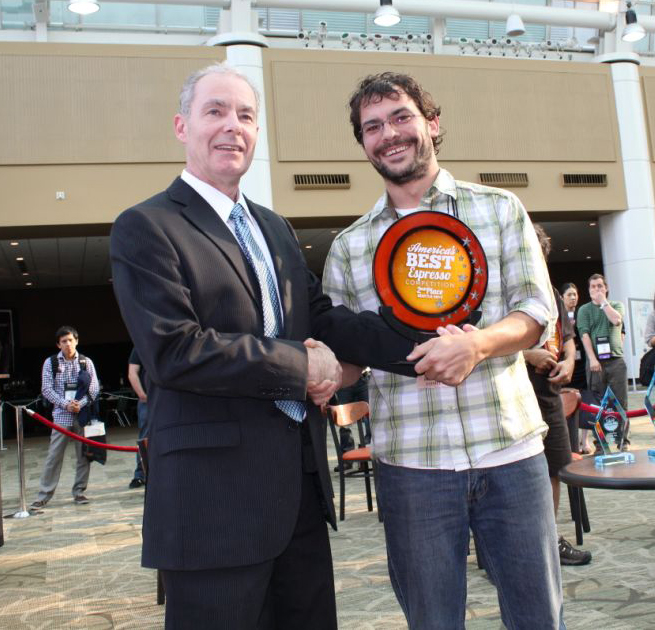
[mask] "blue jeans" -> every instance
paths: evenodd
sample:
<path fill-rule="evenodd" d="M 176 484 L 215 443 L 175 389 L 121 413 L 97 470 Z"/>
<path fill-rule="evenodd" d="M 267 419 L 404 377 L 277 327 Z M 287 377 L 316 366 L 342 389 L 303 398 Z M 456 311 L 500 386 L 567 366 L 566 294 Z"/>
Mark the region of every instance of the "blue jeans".
<path fill-rule="evenodd" d="M 138 439 L 140 440 L 147 436 L 147 403 L 139 401 L 137 405 L 138 429 L 139 427 Z M 137 451 L 136 458 L 136 466 L 133 479 L 139 479 L 145 482 L 145 475 L 139 453 Z"/>
<path fill-rule="evenodd" d="M 545 457 L 540 455 L 498 467 L 460 471 L 413 469 L 378 463 L 377 484 L 378 499 L 384 521 L 390 579 L 411 630 L 457 630 L 465 628 L 466 574 L 470 529 L 473 534 L 483 565 L 497 588 L 502 620 L 509 630 L 556 630 L 565 628 L 562 619 L 562 592 L 557 538 L 551 489 Z"/>

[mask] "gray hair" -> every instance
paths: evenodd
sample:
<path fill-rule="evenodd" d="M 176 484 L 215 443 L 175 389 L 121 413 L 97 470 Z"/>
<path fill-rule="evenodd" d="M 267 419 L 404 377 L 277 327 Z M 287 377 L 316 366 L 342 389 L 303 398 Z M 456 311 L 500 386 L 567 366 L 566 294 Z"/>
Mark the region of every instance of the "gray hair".
<path fill-rule="evenodd" d="M 253 91 L 256 103 L 256 113 L 259 114 L 260 100 L 260 96 L 258 90 L 250 79 L 226 62 L 213 64 L 195 72 L 187 77 L 180 92 L 179 101 L 179 113 L 183 116 L 188 116 L 190 112 L 192 102 L 194 98 L 196 84 L 204 77 L 211 74 L 227 75 L 239 78 L 245 81 Z"/>

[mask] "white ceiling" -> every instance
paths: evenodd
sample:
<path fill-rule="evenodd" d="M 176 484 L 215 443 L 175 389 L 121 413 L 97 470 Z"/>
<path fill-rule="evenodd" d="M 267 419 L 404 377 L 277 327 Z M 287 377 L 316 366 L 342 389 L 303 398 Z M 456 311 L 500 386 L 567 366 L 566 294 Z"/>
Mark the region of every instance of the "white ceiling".
<path fill-rule="evenodd" d="M 111 271 L 109 259 L 109 236 L 17 239 L 18 245 L 13 247 L 10 240 L 0 240 L 0 290 L 50 288 L 107 285 L 111 282 Z M 601 260 L 600 242 L 597 225 L 590 225 L 593 221 L 575 221 L 571 222 L 541 222 L 551 239 L 552 249 L 549 262 L 572 262 L 589 260 Z M 341 228 L 321 228 L 317 229 L 298 229 L 297 233 L 302 248 L 311 269 L 318 274 L 322 273 L 323 264 L 332 241 Z M 23 275 L 17 257 L 22 257 L 28 275 Z"/>

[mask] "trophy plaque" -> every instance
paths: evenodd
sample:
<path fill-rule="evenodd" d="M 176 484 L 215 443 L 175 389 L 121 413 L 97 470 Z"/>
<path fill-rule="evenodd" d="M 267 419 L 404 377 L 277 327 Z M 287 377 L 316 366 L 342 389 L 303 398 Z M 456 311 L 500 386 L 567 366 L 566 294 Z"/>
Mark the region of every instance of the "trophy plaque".
<path fill-rule="evenodd" d="M 422 342 L 436 335 L 436 328 L 450 324 L 478 323 L 481 314 L 478 310 L 486 292 L 488 277 L 486 256 L 477 238 L 468 226 L 454 217 L 439 212 L 419 211 L 399 219 L 385 232 L 376 249 L 373 266 L 375 287 L 382 304 L 380 314 L 391 327 L 404 336 L 415 341 Z"/>
<path fill-rule="evenodd" d="M 634 455 L 620 452 L 624 442 L 626 430 L 629 425 L 627 416 L 625 411 L 609 386 L 608 385 L 596 417 L 594 431 L 604 454 L 595 457 L 595 465 L 601 467 L 607 465 L 619 463 L 634 463 Z M 612 443 L 616 444 L 619 452 L 612 451 Z"/>

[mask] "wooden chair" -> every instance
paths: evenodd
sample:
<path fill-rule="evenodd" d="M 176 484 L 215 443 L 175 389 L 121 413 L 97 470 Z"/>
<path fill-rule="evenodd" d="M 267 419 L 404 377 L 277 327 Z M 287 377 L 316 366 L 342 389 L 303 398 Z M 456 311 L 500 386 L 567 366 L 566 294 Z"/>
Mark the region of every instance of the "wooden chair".
<path fill-rule="evenodd" d="M 371 477 L 374 481 L 374 469 L 370 449 L 365 443 L 363 425 L 362 421 L 369 413 L 368 403 L 363 401 L 349 403 L 328 407 L 329 422 L 337 455 L 340 486 L 340 520 L 345 520 L 345 484 L 346 478 L 363 477 L 365 483 L 368 511 L 373 511 L 371 487 Z M 354 425 L 356 423 L 359 440 L 358 448 L 344 451 L 341 446 L 338 432 L 338 428 Z M 345 463 L 353 464 L 353 469 L 346 470 Z M 378 506 L 378 515 L 380 522 L 382 518 Z"/>
<path fill-rule="evenodd" d="M 572 452 L 574 456 L 578 454 L 578 412 L 581 400 L 581 395 L 579 390 L 571 388 L 562 388 L 560 394 L 564 412 L 568 424 L 571 447 Z M 583 544 L 583 531 L 586 533 L 590 532 L 590 526 L 582 487 L 576 487 L 567 485 L 571 514 L 573 520 L 575 524 L 576 534 L 576 544 L 580 545 Z"/>
<path fill-rule="evenodd" d="M 144 473 L 146 477 L 146 493 L 147 491 L 148 459 L 148 437 L 138 440 L 137 441 L 138 453 L 141 460 Z M 160 570 L 158 568 L 157 573 L 157 604 L 162 606 L 165 602 L 165 593 L 164 586 Z"/>

